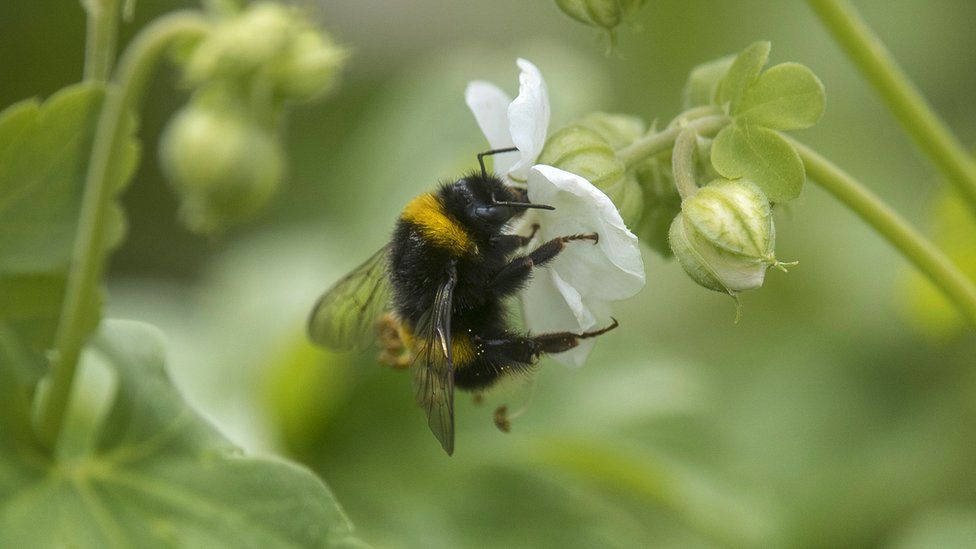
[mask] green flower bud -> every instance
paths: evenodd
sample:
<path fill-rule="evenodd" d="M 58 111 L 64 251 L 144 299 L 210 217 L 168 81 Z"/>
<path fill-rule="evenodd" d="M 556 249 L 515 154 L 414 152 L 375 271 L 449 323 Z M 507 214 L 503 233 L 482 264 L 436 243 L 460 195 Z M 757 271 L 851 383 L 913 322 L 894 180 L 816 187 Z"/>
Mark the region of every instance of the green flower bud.
<path fill-rule="evenodd" d="M 270 91 L 274 99 L 308 99 L 330 89 L 346 56 L 344 50 L 333 43 L 329 37 L 304 21 L 299 11 L 274 3 L 256 3 L 239 15 L 221 22 L 193 51 L 186 64 L 186 77 L 191 85 L 200 86 L 219 79 L 237 81 L 243 84 L 256 84 L 262 89 Z"/>
<path fill-rule="evenodd" d="M 667 238 L 672 220 L 681 212 L 681 198 L 676 188 L 671 168 L 671 157 L 649 158 L 638 164 L 633 171 L 638 183 L 643 191 L 644 201 L 643 211 L 636 232 L 641 241 L 656 251 L 664 258 L 670 258 L 673 254 Z"/>
<path fill-rule="evenodd" d="M 181 110 L 170 122 L 162 135 L 160 145 L 160 160 L 163 171 L 182 199 L 181 214 L 187 226 L 192 230 L 200 232 L 211 232 L 222 226 L 245 219 L 267 204 L 282 180 L 285 165 L 283 152 L 273 135 L 259 125 L 243 111 L 229 106 L 227 102 L 203 101 L 196 99 Z"/>
<path fill-rule="evenodd" d="M 337 74 L 346 57 L 346 51 L 334 44 L 331 39 L 314 29 L 308 28 L 296 34 L 280 62 L 272 67 L 274 80 L 280 95 L 297 100 L 307 100 L 329 90 L 336 80 Z"/>
<path fill-rule="evenodd" d="M 613 147 L 597 131 L 576 123 L 550 135 L 538 159 L 538 163 L 550 165 L 581 176 L 608 195 L 620 212 L 625 223 L 630 227 L 636 225 L 643 209 L 643 193 L 634 177 L 625 177 L 625 165 L 618 157 Z"/>
<path fill-rule="evenodd" d="M 734 295 L 738 292 L 760 287 L 763 283 L 766 270 L 772 265 L 785 270 L 784 265 L 776 260 L 774 253 L 775 231 L 769 201 L 758 186 L 746 180 L 719 180 L 700 189 L 682 203 L 681 210 L 671 224 L 669 239 L 673 252 L 686 272 L 701 286 Z"/>
<path fill-rule="evenodd" d="M 625 223 L 629 227 L 635 227 L 639 224 L 644 208 L 644 194 L 642 189 L 633 175 L 628 174 L 606 189 L 604 191 L 618 209 L 621 216 Z"/>
<path fill-rule="evenodd" d="M 556 0 L 556 4 L 560 10 L 570 17 L 584 24 L 612 31 L 631 13 L 640 7 L 646 0 Z"/>
<path fill-rule="evenodd" d="M 619 150 L 629 145 L 644 135 L 646 131 L 646 123 L 640 118 L 632 115 L 600 112 L 593 112 L 581 119 L 576 123 L 594 131 L 602 137 L 612 149 Z"/>
<path fill-rule="evenodd" d="M 199 84 L 223 77 L 236 78 L 250 76 L 277 60 L 289 45 L 295 24 L 294 11 L 280 4 L 268 3 L 258 3 L 251 6 L 239 16 L 230 18 L 220 23 L 195 49 L 186 68 L 186 76 L 191 83 Z"/>
<path fill-rule="evenodd" d="M 623 177 L 625 170 L 624 164 L 617 156 L 615 151 L 599 133 L 581 125 L 575 124 L 563 128 L 550 135 L 538 159 L 538 163 L 550 165 L 580 175 L 602 190 L 606 189 Z"/>

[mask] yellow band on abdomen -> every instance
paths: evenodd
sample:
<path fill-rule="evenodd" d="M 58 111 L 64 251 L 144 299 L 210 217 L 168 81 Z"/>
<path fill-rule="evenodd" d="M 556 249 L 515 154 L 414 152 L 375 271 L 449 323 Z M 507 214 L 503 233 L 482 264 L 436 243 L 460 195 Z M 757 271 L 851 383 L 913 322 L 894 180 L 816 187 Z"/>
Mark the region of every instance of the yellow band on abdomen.
<path fill-rule="evenodd" d="M 462 368 L 474 361 L 477 357 L 477 350 L 473 341 L 467 334 L 457 334 L 452 337 L 451 345 L 452 357 L 455 368 Z M 422 339 L 418 340 L 414 336 L 413 330 L 401 322 L 398 332 L 401 340 L 407 348 L 411 350 L 411 354 L 415 357 L 423 351 L 425 343 Z M 431 347 L 431 352 L 435 354 L 435 358 L 443 361 L 443 355 L 439 344 L 436 340 Z"/>

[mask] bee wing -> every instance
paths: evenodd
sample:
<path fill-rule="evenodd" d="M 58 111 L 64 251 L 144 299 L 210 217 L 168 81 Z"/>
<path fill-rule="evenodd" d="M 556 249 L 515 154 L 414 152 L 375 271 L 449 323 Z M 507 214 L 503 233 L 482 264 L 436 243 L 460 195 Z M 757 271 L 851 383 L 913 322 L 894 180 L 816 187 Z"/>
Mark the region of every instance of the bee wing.
<path fill-rule="evenodd" d="M 382 248 L 366 261 L 336 283 L 319 298 L 308 320 L 308 335 L 313 342 L 335 350 L 365 349 L 376 338 L 375 325 L 379 316 L 389 309 L 388 245 Z"/>
<path fill-rule="evenodd" d="M 451 319 L 454 287 L 457 281 L 456 269 L 453 263 L 449 267 L 447 279 L 439 286 L 431 309 L 418 324 L 417 334 L 423 334 L 424 339 L 412 364 L 412 369 L 416 403 L 426 412 L 429 427 L 449 456 L 453 454 L 454 446 L 454 369 L 451 336 Z"/>

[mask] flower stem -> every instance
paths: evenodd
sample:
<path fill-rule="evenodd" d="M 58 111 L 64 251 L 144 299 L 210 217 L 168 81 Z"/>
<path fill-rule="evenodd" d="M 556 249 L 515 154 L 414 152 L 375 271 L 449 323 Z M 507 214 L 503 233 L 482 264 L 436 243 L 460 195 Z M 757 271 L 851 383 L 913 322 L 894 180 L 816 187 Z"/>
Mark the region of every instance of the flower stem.
<path fill-rule="evenodd" d="M 788 138 L 795 147 L 804 163 L 809 177 L 847 206 L 872 227 L 928 277 L 960 310 L 972 324 L 976 327 L 976 286 L 939 250 L 914 229 L 909 223 L 854 178 L 815 151 L 793 139 Z"/>
<path fill-rule="evenodd" d="M 84 80 L 89 81 L 104 82 L 108 80 L 114 60 L 119 23 L 119 0 L 86 0 L 83 4 L 87 12 L 87 29 L 84 71 Z"/>
<path fill-rule="evenodd" d="M 883 44 L 847 0 L 809 0 L 810 5 L 871 84 L 881 95 L 891 111 L 915 141 L 918 147 L 932 159 L 938 168 L 959 190 L 976 211 L 976 163 L 910 80 Z"/>
<path fill-rule="evenodd" d="M 89 325 L 85 320 L 93 317 L 97 301 L 97 287 L 103 273 L 106 260 L 104 237 L 108 218 L 107 212 L 116 191 L 108 177 L 112 160 L 125 142 L 126 119 L 140 102 L 147 81 L 165 50 L 177 40 L 202 36 L 208 28 L 207 22 L 199 12 L 186 11 L 173 13 L 156 20 L 135 38 L 121 59 L 114 83 L 109 87 L 97 125 L 92 153 L 88 167 L 77 235 L 55 342 L 56 353 L 53 361 L 50 388 L 39 410 L 38 427 L 41 437 L 52 449 L 55 445 L 63 423 L 81 349 L 87 337 Z"/>
<path fill-rule="evenodd" d="M 730 117 L 723 115 L 712 115 L 695 119 L 684 124 L 674 124 L 663 130 L 640 139 L 618 151 L 618 157 L 622 159 L 628 169 L 648 158 L 672 148 L 678 136 L 684 128 L 693 128 L 698 135 L 713 135 L 730 123 Z"/>
<path fill-rule="evenodd" d="M 694 157 L 697 146 L 697 134 L 694 128 L 686 127 L 680 133 L 675 141 L 672 156 L 672 168 L 676 187 L 682 200 L 686 200 L 695 194 L 698 188 L 695 178 Z"/>

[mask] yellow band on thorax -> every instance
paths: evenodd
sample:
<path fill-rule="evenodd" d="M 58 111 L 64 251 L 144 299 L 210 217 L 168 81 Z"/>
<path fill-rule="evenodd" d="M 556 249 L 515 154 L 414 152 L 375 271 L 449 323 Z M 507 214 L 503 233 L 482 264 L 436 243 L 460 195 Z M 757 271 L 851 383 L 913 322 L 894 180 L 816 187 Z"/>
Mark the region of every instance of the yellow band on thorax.
<path fill-rule="evenodd" d="M 474 248 L 475 244 L 466 230 L 455 220 L 444 211 L 443 203 L 434 195 L 430 193 L 424 193 L 409 202 L 400 217 L 404 220 L 414 225 L 426 240 L 436 246 L 448 250 L 454 255 L 461 255 Z"/>

